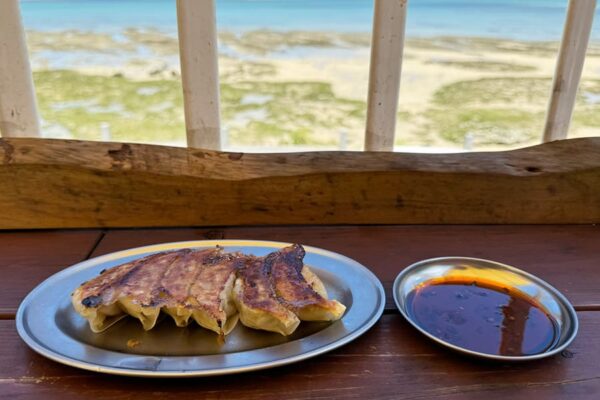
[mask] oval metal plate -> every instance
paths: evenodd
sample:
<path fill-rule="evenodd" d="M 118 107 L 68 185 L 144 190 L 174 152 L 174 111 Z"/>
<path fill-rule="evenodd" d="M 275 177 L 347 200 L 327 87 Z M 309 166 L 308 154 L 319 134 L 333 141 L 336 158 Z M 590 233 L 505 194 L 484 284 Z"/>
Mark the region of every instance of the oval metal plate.
<path fill-rule="evenodd" d="M 522 361 L 542 358 L 556 354 L 566 348 L 576 336 L 578 329 L 578 320 L 575 310 L 569 302 L 559 291 L 543 280 L 533 275 L 514 267 L 493 261 L 466 257 L 443 257 L 420 261 L 404 269 L 395 279 L 393 287 L 393 296 L 398 309 L 407 321 L 423 334 L 436 342 L 461 353 L 477 357 L 505 361 Z M 555 320 L 559 326 L 560 334 L 558 339 L 554 345 L 543 353 L 521 356 L 505 356 L 478 352 L 454 345 L 428 332 L 412 319 L 407 309 L 406 299 L 409 293 L 419 285 L 433 279 L 442 278 L 453 274 L 475 280 L 479 277 L 505 286 L 514 288 L 533 298 L 542 305 Z"/>
<path fill-rule="evenodd" d="M 366 268 L 350 258 L 322 249 L 305 246 L 306 256 L 304 260 L 323 281 L 330 297 L 339 300 L 348 307 L 341 320 L 331 323 L 303 322 L 293 335 L 285 337 L 275 333 L 250 329 L 239 324 L 226 338 L 225 343 L 219 342 L 217 335 L 192 323 L 187 327 L 178 329 L 170 318 L 165 318 L 151 331 L 145 332 L 138 321 L 132 318 L 125 318 L 103 333 L 97 334 L 91 332 L 86 321 L 75 312 L 70 303 L 70 293 L 82 283 L 98 275 L 100 271 L 156 252 L 186 248 L 206 248 L 220 245 L 227 251 L 236 251 L 262 256 L 290 244 L 277 242 L 242 240 L 216 240 L 169 243 L 136 248 L 105 255 L 76 264 L 50 277 L 34 289 L 21 303 L 16 319 L 18 333 L 31 348 L 42 355 L 61 363 L 93 371 L 123 375 L 173 377 L 219 375 L 261 369 L 292 363 L 330 351 L 355 339 L 368 330 L 381 316 L 385 303 L 384 290 L 378 278 Z"/>

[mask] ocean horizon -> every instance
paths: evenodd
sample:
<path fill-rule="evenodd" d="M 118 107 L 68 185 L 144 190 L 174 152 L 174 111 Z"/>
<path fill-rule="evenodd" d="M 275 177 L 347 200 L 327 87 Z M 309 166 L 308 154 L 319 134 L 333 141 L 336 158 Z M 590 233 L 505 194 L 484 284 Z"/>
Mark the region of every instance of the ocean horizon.
<path fill-rule="evenodd" d="M 552 41 L 560 39 L 566 12 L 567 0 L 411 0 L 409 4 L 407 22 L 407 37 L 461 36 L 498 38 L 531 41 Z M 219 30 L 238 32 L 262 29 L 278 31 L 298 31 L 367 32 L 371 31 L 373 0 L 217 0 L 217 21 Z M 176 33 L 176 19 L 175 0 L 20 0 L 25 29 L 37 31 L 54 31 L 69 30 L 118 32 L 128 28 L 155 29 L 172 34 Z M 598 7 L 591 40 L 600 41 L 600 8 Z"/>

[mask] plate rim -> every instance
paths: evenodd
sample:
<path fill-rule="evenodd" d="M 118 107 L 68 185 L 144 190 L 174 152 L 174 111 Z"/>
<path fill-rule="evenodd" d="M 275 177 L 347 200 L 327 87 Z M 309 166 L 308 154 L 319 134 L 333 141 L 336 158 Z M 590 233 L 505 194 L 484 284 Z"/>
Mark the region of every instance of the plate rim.
<path fill-rule="evenodd" d="M 405 268 L 398 274 L 393 283 L 392 289 L 392 293 L 395 305 L 403 317 L 407 321 L 417 330 L 433 341 L 454 351 L 474 357 L 498 361 L 518 362 L 536 360 L 548 357 L 555 355 L 564 350 L 570 345 L 577 335 L 579 326 L 577 314 L 574 308 L 568 299 L 557 289 L 544 280 L 528 272 L 508 264 L 492 260 L 472 257 L 460 256 L 442 256 L 421 260 L 411 264 Z M 426 331 L 413 320 L 400 305 L 399 294 L 399 288 L 401 281 L 415 269 L 424 264 L 442 261 L 451 259 L 457 259 L 471 261 L 490 263 L 500 266 L 512 272 L 524 275 L 554 295 L 565 308 L 570 319 L 573 325 L 572 332 L 565 342 L 549 351 L 531 355 L 521 356 L 508 356 L 498 355 L 480 352 L 464 348 L 443 340 Z"/>
<path fill-rule="evenodd" d="M 246 246 L 280 248 L 294 244 L 290 242 L 244 239 L 216 239 L 212 240 L 199 240 L 167 242 L 130 248 L 97 256 L 68 266 L 48 277 L 33 288 L 23 299 L 18 308 L 15 319 L 17 331 L 22 340 L 35 352 L 58 363 L 85 370 L 116 375 L 144 377 L 195 377 L 225 375 L 253 371 L 286 365 L 317 356 L 338 348 L 351 342 L 366 332 L 379 321 L 384 311 L 386 303 L 385 291 L 379 278 L 368 268 L 354 259 L 332 251 L 308 245 L 302 245 L 306 252 L 323 255 L 336 258 L 354 265 L 369 276 L 378 295 L 379 305 L 361 326 L 347 335 L 332 342 L 308 351 L 280 359 L 241 366 L 233 366 L 202 370 L 172 371 L 162 371 L 98 365 L 92 362 L 75 359 L 43 346 L 33 337 L 29 334 L 24 324 L 24 315 L 27 307 L 42 289 L 60 279 L 76 268 L 84 270 L 100 263 L 123 257 L 155 251 L 161 251 L 161 248 L 169 246 L 196 247 L 207 247 L 219 245 L 224 247 L 235 246 Z M 130 357 L 142 355 L 123 353 Z M 202 356 L 177 356 L 185 358 Z"/>

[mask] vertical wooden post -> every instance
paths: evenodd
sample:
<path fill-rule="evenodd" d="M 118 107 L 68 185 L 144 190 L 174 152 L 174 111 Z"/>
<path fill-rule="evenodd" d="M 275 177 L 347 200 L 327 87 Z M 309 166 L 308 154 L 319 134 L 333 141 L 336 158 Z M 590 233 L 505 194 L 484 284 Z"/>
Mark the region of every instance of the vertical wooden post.
<path fill-rule="evenodd" d="M 185 117 L 188 147 L 192 147 L 219 150 L 221 146 L 220 139 L 219 84 L 218 75 L 218 58 L 216 24 L 215 5 L 214 0 L 177 0 L 178 28 Z"/>
<path fill-rule="evenodd" d="M 401 70 L 405 31 L 407 0 L 375 0 L 371 49 L 370 71 L 365 141 L 365 151 L 392 151 L 393 149 Z"/>
<path fill-rule="evenodd" d="M 582 72 L 596 6 L 596 0 L 570 0 L 565 23 L 553 81 L 552 90 L 546 117 L 543 140 L 545 142 L 567 138 L 569 127 L 575 103 L 576 95 Z"/>
<path fill-rule="evenodd" d="M 0 0 L 0 133 L 5 137 L 22 137 L 27 136 L 31 137 L 40 135 L 39 119 L 24 30 L 19 10 L 18 0 Z"/>

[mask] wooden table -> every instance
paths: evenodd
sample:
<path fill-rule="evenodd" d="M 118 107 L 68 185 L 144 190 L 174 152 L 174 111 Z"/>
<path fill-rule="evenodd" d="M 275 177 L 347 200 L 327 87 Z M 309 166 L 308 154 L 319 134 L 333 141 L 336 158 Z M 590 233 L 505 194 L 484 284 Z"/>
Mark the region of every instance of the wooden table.
<path fill-rule="evenodd" d="M 259 227 L 196 229 L 175 228 L 165 229 L 12 231 L 0 233 L 0 267 L 2 274 L 0 285 L 0 396 L 8 398 L 115 398 L 160 398 L 172 394 L 180 398 L 260 399 L 267 398 L 385 399 L 458 398 L 512 399 L 523 398 L 600 398 L 600 227 L 592 225 L 406 225 L 402 226 L 327 226 Z M 34 353 L 21 341 L 16 332 L 14 319 L 20 301 L 30 290 L 48 276 L 72 264 L 91 257 L 127 248 L 163 242 L 220 238 L 234 239 L 259 239 L 296 242 L 320 247 L 344 254 L 368 266 L 381 280 L 386 288 L 388 300 L 384 315 L 372 329 L 356 341 L 325 355 L 284 367 L 232 376 L 175 380 L 125 378 L 83 371 L 53 362 Z M 399 271 L 416 260 L 445 255 L 462 255 L 492 259 L 514 265 L 537 275 L 562 291 L 574 304 L 580 320 L 580 331 L 574 343 L 563 353 L 549 359 L 519 364 L 488 363 L 462 357 L 432 343 L 408 325 L 394 307 L 390 294 L 392 281 Z"/>

